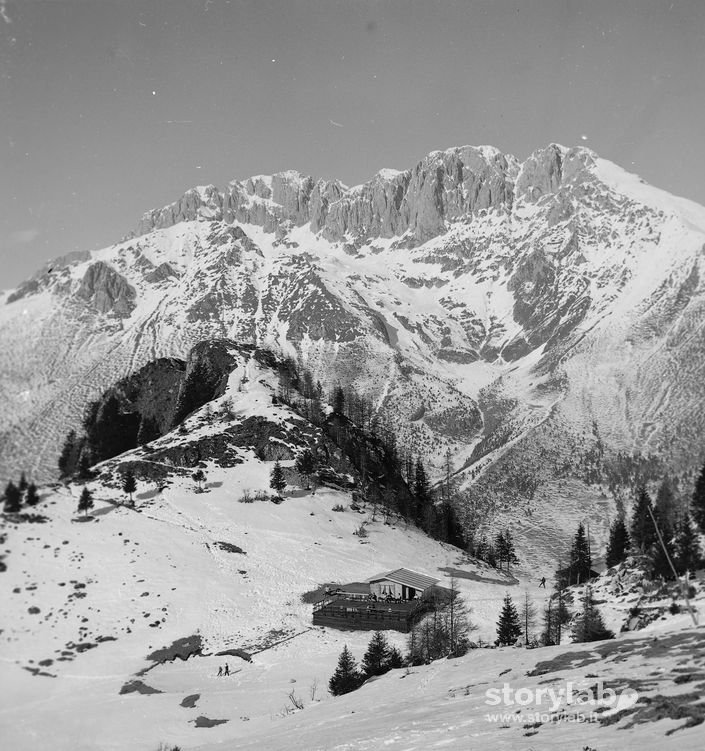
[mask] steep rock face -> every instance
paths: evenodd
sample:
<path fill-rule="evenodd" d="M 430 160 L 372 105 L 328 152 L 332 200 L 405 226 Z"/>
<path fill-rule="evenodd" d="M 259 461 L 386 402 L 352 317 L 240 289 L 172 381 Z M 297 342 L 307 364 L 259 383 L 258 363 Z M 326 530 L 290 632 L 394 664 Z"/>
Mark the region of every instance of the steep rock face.
<path fill-rule="evenodd" d="M 298 227 L 309 222 L 314 233 L 320 231 L 330 241 L 343 241 L 348 234 L 358 238 L 389 238 L 410 232 L 416 242 L 422 242 L 445 232 L 446 224 L 485 210 L 511 210 L 518 164 L 514 157 L 508 157 L 489 147 L 476 148 L 468 146 L 430 154 L 409 171 L 381 170 L 372 180 L 357 188 L 345 189 L 339 181 L 317 181 L 294 170 L 232 182 L 223 194 L 213 186 L 189 190 L 174 204 L 144 214 L 133 237 L 185 221 L 207 219 L 254 224 L 274 233 L 286 222 Z M 536 157 L 530 175 L 540 175 L 543 183 L 554 185 L 555 163 Z"/>
<path fill-rule="evenodd" d="M 379 237 L 388 238 L 404 232 L 406 228 L 400 210 L 410 179 L 410 172 L 383 171 L 379 173 L 369 182 L 344 194 L 331 206 L 322 226 L 324 237 L 334 241 L 342 240 L 348 232 L 356 236 Z"/>
<path fill-rule="evenodd" d="M 146 364 L 135 373 L 116 384 L 112 392 L 119 398 L 123 411 L 139 413 L 141 421 L 146 418 L 154 421 L 162 434 L 170 429 L 181 383 L 183 382 L 186 369 L 186 362 L 175 358 L 160 358 Z"/>
<path fill-rule="evenodd" d="M 134 288 L 129 284 L 125 278 L 104 262 L 99 261 L 90 265 L 86 271 L 79 287 L 75 294 L 79 298 L 84 300 L 100 313 L 112 313 L 118 317 L 128 317 L 133 309 L 136 295 Z"/>
<path fill-rule="evenodd" d="M 179 200 L 161 209 L 157 209 L 146 212 L 141 219 L 136 230 L 131 236 L 139 236 L 147 233 L 155 229 L 160 229 L 169 227 L 180 222 L 189 221 L 201 218 L 215 219 L 222 218 L 223 200 L 221 195 L 215 186 L 209 185 L 202 188 L 189 189 Z"/>
<path fill-rule="evenodd" d="M 236 363 L 232 350 L 238 346 L 234 342 L 227 340 L 212 340 L 198 343 L 189 354 L 183 377 L 180 382 L 176 398 L 171 422 L 174 427 L 192 412 L 207 402 L 224 393 L 228 376 L 232 371 Z"/>

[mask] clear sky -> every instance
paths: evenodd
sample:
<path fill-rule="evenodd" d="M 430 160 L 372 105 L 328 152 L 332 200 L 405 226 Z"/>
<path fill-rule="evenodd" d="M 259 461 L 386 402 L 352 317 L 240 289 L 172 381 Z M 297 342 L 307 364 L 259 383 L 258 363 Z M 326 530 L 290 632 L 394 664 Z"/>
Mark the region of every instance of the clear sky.
<path fill-rule="evenodd" d="M 466 144 L 491 144 L 520 158 L 551 142 L 585 145 L 662 188 L 705 204 L 705 0 L 271 0 L 0 0 L 0 287 L 14 286 L 47 259 L 74 250 L 108 246 L 134 227 L 144 211 L 173 201 L 190 187 L 292 168 L 316 177 L 337 178 L 350 185 L 365 181 L 382 167 L 408 168 L 430 150 Z"/>

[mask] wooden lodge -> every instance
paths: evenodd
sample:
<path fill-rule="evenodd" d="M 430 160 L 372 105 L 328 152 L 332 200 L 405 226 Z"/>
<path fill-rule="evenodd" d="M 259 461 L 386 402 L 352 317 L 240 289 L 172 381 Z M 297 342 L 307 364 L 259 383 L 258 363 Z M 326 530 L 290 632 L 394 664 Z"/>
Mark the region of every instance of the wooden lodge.
<path fill-rule="evenodd" d="M 428 599 L 423 599 L 424 593 L 441 589 L 436 586 L 438 580 L 404 568 L 378 574 L 363 582 L 354 582 L 332 589 L 328 588 L 324 597 L 313 607 L 313 624 L 345 630 L 395 630 L 407 633 L 428 609 Z"/>

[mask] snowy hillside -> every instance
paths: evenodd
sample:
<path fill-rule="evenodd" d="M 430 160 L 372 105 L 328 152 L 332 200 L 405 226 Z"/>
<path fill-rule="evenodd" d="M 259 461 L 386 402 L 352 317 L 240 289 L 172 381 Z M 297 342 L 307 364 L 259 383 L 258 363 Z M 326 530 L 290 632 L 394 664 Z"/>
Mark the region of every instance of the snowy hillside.
<path fill-rule="evenodd" d="M 703 718 L 694 693 L 705 679 L 700 633 L 689 633 L 685 615 L 664 615 L 647 627 L 663 642 L 628 640 L 610 644 L 525 650 L 473 650 L 466 657 L 393 672 L 340 699 L 329 696 L 326 686 L 344 644 L 360 659 L 371 632 L 346 632 L 312 626 L 312 593 L 325 583 L 358 581 L 405 565 L 449 584 L 452 574 L 471 611 L 476 643 L 494 642 L 501 601 L 508 591 L 518 603 L 527 592 L 541 610 L 550 589 L 538 589 L 540 575 L 552 576 L 553 562 L 501 572 L 475 561 L 456 548 L 435 541 L 392 515 L 388 522 L 371 506 L 353 510 L 349 493 L 324 486 L 310 492 L 292 484 L 281 504 L 265 500 L 273 462 L 260 459 L 235 428 L 256 420 L 266 428 L 271 451 L 290 456 L 319 437 L 288 408 L 271 400 L 278 388 L 277 374 L 245 350 L 233 348 L 233 369 L 223 394 L 188 417 L 183 428 L 97 466 L 98 477 L 89 483 L 96 505 L 86 516 L 76 511 L 81 484 L 45 488 L 35 509 L 2 516 L 0 594 L 4 606 L 0 635 L 1 679 L 0 735 L 6 747 L 21 751 L 50 746 L 58 751 L 97 751 L 118 748 L 153 751 L 163 743 L 187 749 L 379 748 L 384 746 L 464 748 L 475 740 L 491 748 L 518 748 L 529 737 L 546 748 L 580 747 L 616 748 L 625 737 L 645 748 L 697 748 L 703 732 L 695 726 L 667 738 L 665 732 Z M 505 718 L 488 721 L 484 692 L 510 678 L 515 688 L 571 679 L 580 687 L 593 684 L 596 676 L 649 697 L 684 694 L 678 715 L 665 698 L 626 707 L 631 710 L 618 724 L 596 723 L 576 741 L 576 725 L 553 718 L 541 724 Z M 217 438 L 232 438 L 224 467 L 215 458 L 202 463 L 207 477 L 200 493 L 189 468 L 158 459 L 177 455 L 186 444 L 215 445 Z M 611 578 L 595 588 L 611 604 L 604 612 L 617 631 L 636 602 L 632 591 L 610 597 Z M 145 476 L 151 463 L 155 479 L 139 481 L 132 509 L 118 483 L 120 470 L 133 465 Z M 389 632 L 391 642 L 404 649 L 405 635 Z M 701 587 L 695 604 L 702 608 L 705 589 Z M 556 526 L 568 526 L 558 509 Z M 231 676 L 217 676 L 227 662 Z M 367 536 L 355 535 L 364 520 Z M 621 729 L 633 719 L 638 722 L 632 730 Z M 282 459 L 286 472 L 295 461 Z"/>
<path fill-rule="evenodd" d="M 2 531 L 5 570 L 0 577 L 5 608 L 0 639 L 6 700 L 0 714 L 3 741 L 18 751 L 49 743 L 56 749 L 104 749 L 120 746 L 149 751 L 165 740 L 193 745 L 205 739 L 239 739 L 248 720 L 269 722 L 288 706 L 291 689 L 308 703 L 314 686 L 317 700 L 329 701 L 326 684 L 344 642 L 361 652 L 370 633 L 346 633 L 312 627 L 312 606 L 301 599 L 326 582 L 357 581 L 407 564 L 444 580 L 449 570 L 466 572 L 458 585 L 471 598 L 482 636 L 488 640 L 505 588 L 518 586 L 517 579 L 466 559 L 460 550 L 434 541 L 402 522 L 385 523 L 380 515 L 350 510 L 350 494 L 322 487 L 313 492 L 291 488 L 280 505 L 264 500 L 241 502 L 246 493 L 268 492 L 272 462 L 261 462 L 250 449 L 238 450 L 240 464 L 225 468 L 209 463 L 204 492 L 198 492 L 189 474 L 169 466 L 170 482 L 160 493 L 155 482 L 139 482 L 134 510 L 123 504 L 126 495 L 109 484 L 115 468 L 137 460 L 146 461 L 143 448 L 102 465 L 100 479 L 88 484 L 95 493 L 95 507 L 86 517 L 76 512 L 81 486 L 71 485 L 44 492 L 34 518 L 5 516 Z M 222 400 L 232 399 L 235 422 L 256 415 L 286 427 L 294 417 L 287 408 L 271 404 L 273 374 L 250 360 L 236 368 Z M 223 428 L 204 419 L 209 406 L 189 419 L 188 441 L 211 437 Z M 176 432 L 151 444 L 174 446 L 187 439 Z M 193 723 L 200 717 L 227 721 L 213 727 Z M 232 677 L 219 678 L 216 670 L 228 661 Z M 363 520 L 367 521 L 365 539 L 353 534 Z M 392 637 L 403 647 L 403 635 Z"/>

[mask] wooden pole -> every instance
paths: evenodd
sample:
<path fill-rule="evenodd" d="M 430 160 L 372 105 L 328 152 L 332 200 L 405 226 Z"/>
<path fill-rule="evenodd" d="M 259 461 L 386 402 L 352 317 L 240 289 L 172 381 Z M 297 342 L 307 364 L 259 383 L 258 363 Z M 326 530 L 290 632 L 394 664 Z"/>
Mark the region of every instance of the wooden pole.
<path fill-rule="evenodd" d="M 685 575 L 681 581 L 678 575 L 664 542 L 658 525 L 650 505 L 649 504 L 648 510 L 656 531 L 660 543 L 667 560 L 676 580 L 681 582 L 682 592 L 689 612 L 695 626 L 698 626 L 698 620 L 694 609 L 690 602 L 688 595 L 688 584 Z"/>

